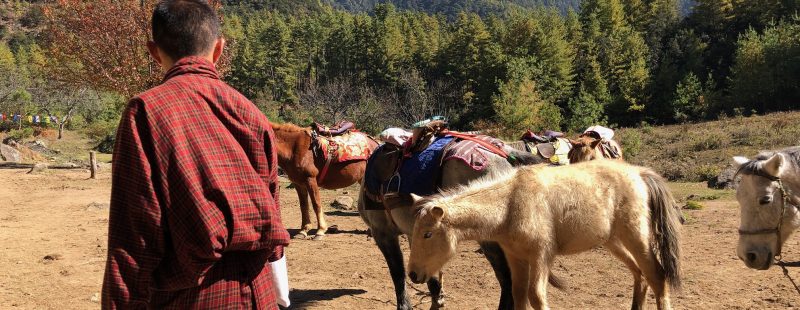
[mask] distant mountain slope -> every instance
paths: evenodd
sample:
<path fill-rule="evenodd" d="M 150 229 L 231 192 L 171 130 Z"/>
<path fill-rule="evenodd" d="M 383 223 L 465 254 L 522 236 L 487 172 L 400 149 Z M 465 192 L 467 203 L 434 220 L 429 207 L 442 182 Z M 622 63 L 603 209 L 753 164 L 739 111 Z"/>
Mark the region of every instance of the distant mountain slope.
<path fill-rule="evenodd" d="M 315 11 L 321 10 L 326 4 L 335 8 L 352 12 L 371 12 L 377 4 L 390 3 L 400 10 L 409 10 L 437 14 L 443 14 L 449 17 L 453 17 L 463 11 L 476 13 L 482 16 L 495 15 L 502 15 L 512 10 L 539 7 L 553 7 L 564 13 L 571 8 L 575 11 L 579 10 L 581 0 L 271 0 L 267 1 L 261 0 L 222 0 L 227 5 L 235 5 L 241 9 L 256 10 L 266 9 L 292 13 Z M 678 0 L 681 14 L 685 16 L 689 13 L 695 0 Z"/>
<path fill-rule="evenodd" d="M 386 3 L 390 3 L 402 10 L 409 10 L 422 11 L 430 13 L 440 13 L 449 16 L 454 16 L 462 11 L 473 12 L 484 16 L 494 14 L 501 14 L 510 10 L 520 8 L 530 8 L 539 6 L 554 7 L 564 12 L 569 8 L 578 9 L 581 0 L 508 0 L 504 1 L 500 0 L 323 0 L 333 6 L 340 9 L 357 12 L 370 11 L 377 4 Z"/>

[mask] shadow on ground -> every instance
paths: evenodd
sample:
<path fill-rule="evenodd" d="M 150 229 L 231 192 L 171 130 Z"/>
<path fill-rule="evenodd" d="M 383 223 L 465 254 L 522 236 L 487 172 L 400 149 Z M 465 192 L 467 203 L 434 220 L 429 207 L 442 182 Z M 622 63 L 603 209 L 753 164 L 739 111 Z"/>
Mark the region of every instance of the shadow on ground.
<path fill-rule="evenodd" d="M 330 301 L 345 296 L 361 295 L 368 292 L 362 289 L 312 289 L 308 290 L 300 289 L 295 289 L 290 292 L 290 298 L 292 305 L 287 309 L 306 309 L 321 301 Z"/>

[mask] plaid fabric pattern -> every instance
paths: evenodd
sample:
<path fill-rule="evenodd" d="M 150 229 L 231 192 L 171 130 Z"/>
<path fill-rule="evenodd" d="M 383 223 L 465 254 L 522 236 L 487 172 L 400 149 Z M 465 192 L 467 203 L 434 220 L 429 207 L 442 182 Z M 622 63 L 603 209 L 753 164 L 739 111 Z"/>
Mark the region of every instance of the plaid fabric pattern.
<path fill-rule="evenodd" d="M 113 162 L 112 190 L 109 225 L 108 256 L 104 279 L 102 305 L 104 309 L 277 309 L 268 262 L 279 259 L 290 236 L 279 220 L 277 161 L 272 128 L 265 116 L 246 98 L 219 80 L 213 64 L 199 57 L 190 57 L 181 60 L 168 72 L 162 84 L 132 99 L 124 113 L 118 130 Z"/>

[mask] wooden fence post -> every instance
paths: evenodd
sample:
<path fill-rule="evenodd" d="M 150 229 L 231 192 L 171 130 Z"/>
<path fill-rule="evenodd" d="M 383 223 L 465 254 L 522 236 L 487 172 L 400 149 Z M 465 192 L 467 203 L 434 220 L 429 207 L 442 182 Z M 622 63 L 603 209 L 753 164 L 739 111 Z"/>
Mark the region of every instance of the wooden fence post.
<path fill-rule="evenodd" d="M 91 179 L 96 179 L 97 166 L 96 153 L 95 151 L 91 151 L 90 154 L 90 163 Z"/>

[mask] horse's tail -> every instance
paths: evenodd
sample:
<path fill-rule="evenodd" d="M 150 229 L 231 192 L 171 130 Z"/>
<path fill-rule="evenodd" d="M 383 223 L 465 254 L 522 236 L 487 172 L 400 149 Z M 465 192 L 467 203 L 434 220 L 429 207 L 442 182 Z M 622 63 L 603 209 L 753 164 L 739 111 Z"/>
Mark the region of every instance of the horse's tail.
<path fill-rule="evenodd" d="M 681 286 L 680 245 L 679 246 L 680 234 L 680 221 L 681 215 L 679 210 L 675 206 L 674 200 L 665 180 L 661 176 L 650 170 L 644 170 L 640 174 L 647 186 L 649 199 L 648 203 L 650 209 L 652 234 L 654 237 L 654 245 L 658 253 L 659 258 L 664 271 L 664 275 L 666 280 L 672 289 L 679 290 Z"/>

